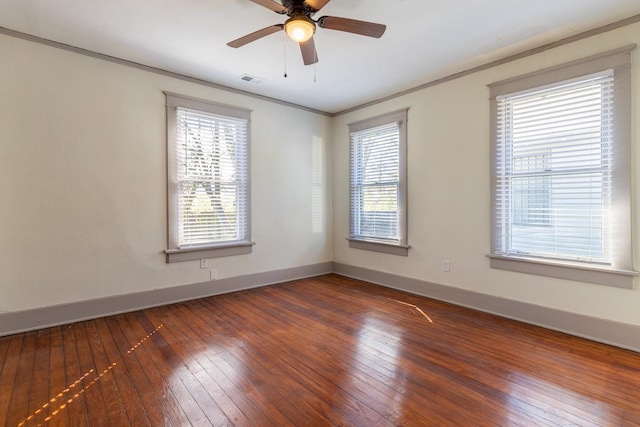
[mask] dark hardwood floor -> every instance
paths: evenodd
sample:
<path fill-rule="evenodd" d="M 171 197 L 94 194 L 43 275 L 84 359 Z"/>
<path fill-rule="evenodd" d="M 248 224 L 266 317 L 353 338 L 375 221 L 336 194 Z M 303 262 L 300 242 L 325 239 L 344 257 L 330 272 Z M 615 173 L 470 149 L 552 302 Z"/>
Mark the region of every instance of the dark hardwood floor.
<path fill-rule="evenodd" d="M 324 276 L 0 338 L 0 425 L 157 426 L 250 426 L 445 426 L 640 426 L 640 354 L 330 274 Z"/>

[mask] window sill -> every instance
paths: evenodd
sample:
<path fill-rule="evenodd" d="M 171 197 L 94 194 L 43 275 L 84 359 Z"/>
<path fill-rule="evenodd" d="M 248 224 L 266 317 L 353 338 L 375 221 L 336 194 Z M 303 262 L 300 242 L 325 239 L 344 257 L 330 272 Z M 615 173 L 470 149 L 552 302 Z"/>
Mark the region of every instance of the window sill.
<path fill-rule="evenodd" d="M 348 238 L 350 248 L 366 250 L 389 254 L 408 257 L 408 250 L 411 246 L 373 240 L 367 240 L 352 238 Z"/>
<path fill-rule="evenodd" d="M 488 254 L 491 268 L 570 280 L 616 287 L 628 289 L 633 289 L 634 285 L 634 279 L 639 273 L 635 271 L 623 270 L 613 268 L 593 266 L 567 262 L 562 262 L 521 257 L 492 254 Z"/>
<path fill-rule="evenodd" d="M 184 248 L 178 249 L 167 249 L 164 251 L 166 255 L 166 262 L 170 263 L 188 261 L 212 258 L 247 254 L 251 253 L 254 242 L 233 242 L 233 243 L 221 245 Z"/>

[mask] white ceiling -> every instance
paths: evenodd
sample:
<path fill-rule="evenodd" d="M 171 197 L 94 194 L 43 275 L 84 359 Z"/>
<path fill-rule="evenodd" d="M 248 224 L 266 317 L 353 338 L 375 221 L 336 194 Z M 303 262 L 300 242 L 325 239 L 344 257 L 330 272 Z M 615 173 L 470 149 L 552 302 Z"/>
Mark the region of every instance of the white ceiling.
<path fill-rule="evenodd" d="M 304 66 L 297 45 L 284 37 L 283 32 L 271 35 L 238 49 L 227 47 L 227 42 L 267 26 L 282 23 L 286 18 L 248 0 L 0 0 L 0 27 L 245 91 L 293 103 L 328 113 L 338 112 L 419 86 L 434 80 L 636 15 L 640 14 L 640 0 L 333 0 L 315 15 L 316 19 L 324 15 L 344 17 L 386 24 L 388 29 L 381 39 L 377 39 L 318 28 L 315 39 L 319 60 L 317 65 Z M 239 79 L 244 73 L 266 80 L 260 86 Z M 285 62 L 288 78 L 284 78 Z"/>

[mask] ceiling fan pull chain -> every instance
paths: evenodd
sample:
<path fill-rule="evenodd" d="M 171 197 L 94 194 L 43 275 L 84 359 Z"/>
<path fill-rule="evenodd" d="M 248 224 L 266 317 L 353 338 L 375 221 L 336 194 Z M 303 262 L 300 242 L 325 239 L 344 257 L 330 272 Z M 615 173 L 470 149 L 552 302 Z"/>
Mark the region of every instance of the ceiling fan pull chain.
<path fill-rule="evenodd" d="M 287 64 L 286 45 L 286 37 L 287 39 L 286 33 L 283 32 L 283 51 L 284 71 L 284 78 L 286 78 L 288 77 L 287 72 Z"/>
<path fill-rule="evenodd" d="M 314 67 L 314 83 L 316 83 L 317 73 L 317 61 L 318 63 L 317 54 L 317 50 L 314 50 L 314 54 L 315 60 L 313 65 Z"/>

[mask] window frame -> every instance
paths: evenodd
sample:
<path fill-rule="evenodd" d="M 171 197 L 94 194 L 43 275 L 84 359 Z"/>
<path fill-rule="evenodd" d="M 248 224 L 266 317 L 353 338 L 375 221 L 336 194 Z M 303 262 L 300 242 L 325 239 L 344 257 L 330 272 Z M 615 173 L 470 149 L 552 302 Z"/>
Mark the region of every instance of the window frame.
<path fill-rule="evenodd" d="M 222 104 L 168 92 L 164 92 L 166 99 L 167 152 L 167 247 L 165 251 L 167 263 L 187 261 L 245 254 L 251 253 L 254 244 L 251 240 L 251 187 L 250 178 L 251 110 Z M 221 116 L 244 120 L 246 121 L 246 197 L 244 210 L 246 219 L 244 239 L 239 240 L 221 241 L 216 243 L 179 247 L 179 221 L 178 214 L 176 145 L 177 141 L 177 111 L 180 107 Z"/>
<path fill-rule="evenodd" d="M 366 250 L 402 256 L 408 256 L 408 236 L 407 181 L 407 138 L 408 108 L 407 108 L 348 124 L 349 130 L 349 233 L 348 239 L 350 248 Z M 353 181 L 354 173 L 353 168 L 354 160 L 353 155 L 354 133 L 388 124 L 398 122 L 399 140 L 398 148 L 399 152 L 398 203 L 398 211 L 397 215 L 399 238 L 395 240 L 370 238 L 354 233 L 353 227 L 355 214 L 352 201 L 353 196 L 352 192 L 354 185 Z"/>
<path fill-rule="evenodd" d="M 490 90 L 491 150 L 491 251 L 489 255 L 491 268 L 506 270 L 631 289 L 637 272 L 633 271 L 631 221 L 631 51 L 635 48 L 635 44 L 607 52 L 488 85 Z M 614 119 L 612 187 L 611 251 L 611 264 L 603 266 L 598 264 L 564 261 L 506 254 L 497 252 L 501 231 L 497 224 L 497 191 L 498 111 L 498 97 L 546 86 L 551 86 L 570 80 L 606 71 L 613 70 L 614 76 Z"/>

